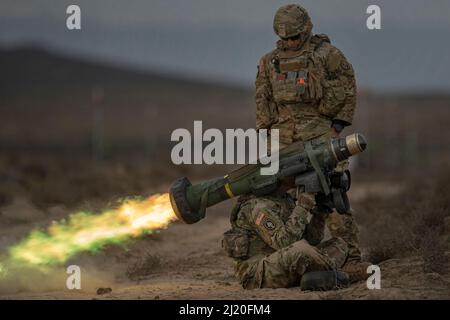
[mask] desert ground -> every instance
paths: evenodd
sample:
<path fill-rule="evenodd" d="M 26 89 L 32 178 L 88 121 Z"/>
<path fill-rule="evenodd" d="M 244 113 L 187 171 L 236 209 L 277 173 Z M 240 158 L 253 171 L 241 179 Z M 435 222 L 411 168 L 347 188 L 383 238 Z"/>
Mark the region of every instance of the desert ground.
<path fill-rule="evenodd" d="M 414 228 L 405 224 L 392 228 L 399 233 L 393 238 L 389 225 L 377 226 L 367 215 L 374 212 L 361 212 L 366 208 L 362 203 L 381 200 L 398 202 L 406 187 L 402 182 L 380 183 L 360 182 L 352 191 L 350 196 L 358 212 L 357 218 L 364 222 L 360 225 L 364 256 L 376 261 L 381 270 L 381 290 L 369 290 L 364 281 L 340 290 L 324 292 L 302 292 L 299 288 L 243 290 L 233 276 L 233 261 L 225 255 L 220 246 L 222 235 L 229 227 L 229 213 L 234 201 L 223 203 L 208 209 L 207 217 L 197 224 L 189 225 L 179 222 L 172 223 L 167 229 L 129 241 L 125 246 L 108 246 L 94 254 L 83 253 L 71 259 L 66 265 L 75 264 L 80 266 L 82 271 L 82 290 L 68 290 L 65 286 L 65 266 L 56 267 L 46 275 L 26 271 L 7 283 L 0 283 L 0 299 L 7 299 L 450 299 L 450 275 L 447 262 L 450 254 L 448 242 L 448 229 L 440 235 L 445 246 L 435 254 L 445 254 L 447 261 L 431 260 L 419 248 L 413 253 L 402 233 L 412 232 Z M 22 198 L 3 208 L 0 218 L 1 245 L 3 249 L 28 233 L 31 228 L 45 228 L 53 220 L 59 220 L 71 212 L 62 206 L 52 207 L 45 213 Z M 164 191 L 167 185 L 147 192 Z M 446 228 L 450 228 L 449 217 L 445 218 Z M 430 244 L 418 243 L 424 248 Z M 382 219 L 391 214 L 384 212 Z M 100 291 L 110 287 L 105 294 Z M 414 236 L 427 236 L 422 233 Z"/>

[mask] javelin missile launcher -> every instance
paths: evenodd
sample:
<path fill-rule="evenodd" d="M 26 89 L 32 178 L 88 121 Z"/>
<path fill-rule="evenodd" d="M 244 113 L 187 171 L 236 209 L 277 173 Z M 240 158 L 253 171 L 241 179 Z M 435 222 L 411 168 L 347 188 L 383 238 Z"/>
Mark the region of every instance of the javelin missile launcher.
<path fill-rule="evenodd" d="M 185 177 L 179 179 L 174 182 L 169 191 L 171 204 L 174 211 L 178 218 L 188 224 L 195 223 L 205 217 L 206 208 L 218 203 L 236 196 L 251 193 L 257 196 L 268 195 L 277 191 L 284 182 L 290 181 L 303 192 L 314 193 L 316 198 L 316 204 L 324 210 L 336 209 L 339 213 L 346 213 L 350 208 L 349 201 L 346 193 L 349 189 L 351 180 L 349 171 L 335 171 L 338 163 L 364 151 L 367 145 L 366 140 L 363 135 L 355 133 L 342 138 L 330 139 L 318 138 L 305 142 L 297 142 L 279 151 L 279 169 L 277 173 L 272 175 L 263 175 L 259 172 L 262 166 L 260 163 L 246 165 L 222 177 L 194 185 Z"/>

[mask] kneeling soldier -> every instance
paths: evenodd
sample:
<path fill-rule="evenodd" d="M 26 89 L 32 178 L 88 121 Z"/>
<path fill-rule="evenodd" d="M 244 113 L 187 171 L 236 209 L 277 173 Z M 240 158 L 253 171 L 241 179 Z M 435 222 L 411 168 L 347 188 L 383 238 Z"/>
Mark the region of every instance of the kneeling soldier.
<path fill-rule="evenodd" d="M 222 244 L 228 255 L 236 259 L 235 274 L 245 289 L 264 288 L 274 288 L 299 286 L 305 274 L 316 271 L 329 271 L 321 274 L 326 275 L 331 273 L 332 279 L 338 281 L 327 288 L 322 286 L 318 289 L 330 289 L 338 287 L 346 282 L 346 274 L 338 271 L 345 264 L 348 254 L 348 245 L 340 238 L 333 238 L 323 243 L 325 221 L 328 214 L 314 208 L 314 201 L 302 196 L 302 203 L 297 203 L 287 194 L 280 196 L 257 197 L 249 195 L 241 197 L 233 211 L 231 217 L 232 229 L 225 233 Z M 340 284 L 338 280 L 343 280 Z"/>

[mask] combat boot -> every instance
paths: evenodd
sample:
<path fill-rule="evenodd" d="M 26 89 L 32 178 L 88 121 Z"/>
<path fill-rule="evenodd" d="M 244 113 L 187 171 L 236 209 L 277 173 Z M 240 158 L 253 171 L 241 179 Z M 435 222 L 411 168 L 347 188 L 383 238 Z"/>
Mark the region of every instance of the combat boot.
<path fill-rule="evenodd" d="M 367 269 L 371 264 L 371 263 L 363 261 L 357 260 L 348 260 L 344 265 L 341 270 L 347 274 L 348 274 L 350 282 L 353 283 L 365 280 L 371 275 L 367 273 Z"/>
<path fill-rule="evenodd" d="M 302 291 L 323 291 L 334 290 L 343 288 L 348 287 L 349 283 L 349 276 L 344 272 L 336 270 L 329 271 L 317 271 L 305 273 L 302 277 L 300 285 Z"/>

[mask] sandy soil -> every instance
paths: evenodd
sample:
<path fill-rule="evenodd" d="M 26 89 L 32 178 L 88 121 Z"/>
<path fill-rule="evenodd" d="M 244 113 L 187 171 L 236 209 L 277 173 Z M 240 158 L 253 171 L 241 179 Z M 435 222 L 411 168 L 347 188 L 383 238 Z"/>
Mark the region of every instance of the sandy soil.
<path fill-rule="evenodd" d="M 176 222 L 167 229 L 134 241 L 125 248 L 117 247 L 108 247 L 96 254 L 83 254 L 72 260 L 69 264 L 78 264 L 82 269 L 82 290 L 69 290 L 64 288 L 66 276 L 63 268 L 55 270 L 54 278 L 60 279 L 58 284 L 40 279 L 29 279 L 35 283 L 28 288 L 14 289 L 0 294 L 1 299 L 450 299 L 450 277 L 432 273 L 425 274 L 422 270 L 422 260 L 418 257 L 413 257 L 383 261 L 380 265 L 382 279 L 381 290 L 368 290 L 364 281 L 338 291 L 322 292 L 302 292 L 299 288 L 281 289 L 243 290 L 233 277 L 233 262 L 225 256 L 220 247 L 222 233 L 228 229 L 229 223 L 227 213 L 233 204 L 231 201 L 209 209 L 207 218 L 193 226 Z M 1 243 L 2 248 L 15 241 L 27 232 L 33 226 L 46 224 L 49 218 L 42 219 L 43 215 L 28 208 L 34 222 L 6 226 L 2 222 Z M 371 192 L 386 192 L 386 188 L 370 185 L 353 190 L 353 198 L 358 201 L 363 199 L 369 188 Z M 96 290 L 101 286 L 113 289 L 110 293 L 99 295 Z M 63 209 L 53 209 L 53 218 L 64 214 Z M 26 210 L 27 205 L 20 201 L 14 205 Z M 398 188 L 391 187 L 392 194 L 397 192 Z"/>

